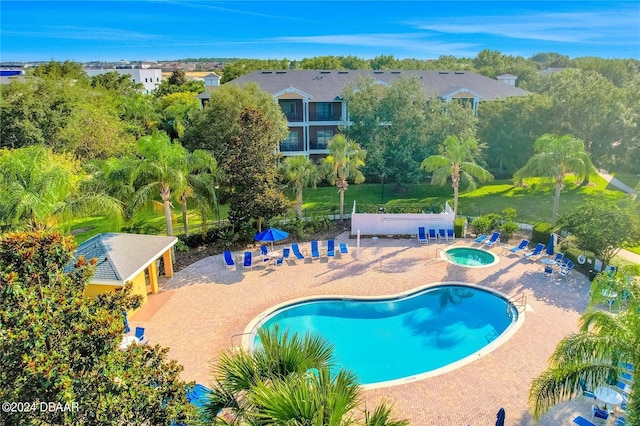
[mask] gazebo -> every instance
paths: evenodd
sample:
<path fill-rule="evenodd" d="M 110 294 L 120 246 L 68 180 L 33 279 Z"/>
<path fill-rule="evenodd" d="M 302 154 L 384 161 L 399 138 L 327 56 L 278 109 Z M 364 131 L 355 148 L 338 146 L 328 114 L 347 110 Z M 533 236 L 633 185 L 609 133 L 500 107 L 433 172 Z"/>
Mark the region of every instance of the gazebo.
<path fill-rule="evenodd" d="M 133 293 L 143 297 L 143 304 L 147 299 L 147 284 L 150 288 L 150 293 L 154 294 L 158 292 L 158 270 L 156 261 L 162 258 L 164 265 L 164 276 L 173 277 L 173 262 L 171 249 L 178 242 L 176 237 L 118 233 L 103 233 L 95 236 L 79 245 L 76 251 L 76 257 L 82 255 L 88 260 L 94 258 L 98 259 L 95 272 L 85 291 L 86 296 L 92 296 L 111 291 L 124 286 L 128 281 L 133 283 Z"/>

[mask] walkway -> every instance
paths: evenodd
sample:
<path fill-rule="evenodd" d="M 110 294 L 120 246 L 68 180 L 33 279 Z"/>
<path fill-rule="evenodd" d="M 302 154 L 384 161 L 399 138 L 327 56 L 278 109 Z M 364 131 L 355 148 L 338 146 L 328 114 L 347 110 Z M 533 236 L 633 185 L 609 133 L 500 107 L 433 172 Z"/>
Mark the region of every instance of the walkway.
<path fill-rule="evenodd" d="M 635 190 L 629 186 L 623 183 L 613 176 L 608 173 L 604 171 L 599 171 L 598 174 L 610 184 L 615 187 L 626 193 L 631 194 L 637 194 Z"/>
<path fill-rule="evenodd" d="M 445 244 L 420 245 L 416 239 L 379 239 L 373 245 L 371 239 L 363 239 L 358 259 L 355 241 L 343 235 L 337 240 L 349 242 L 350 253 L 341 259 L 307 261 L 277 267 L 260 265 L 251 271 L 227 270 L 221 255 L 202 260 L 182 270 L 161 286 L 162 293 L 150 297 L 151 309 L 130 319 L 131 324 L 145 326 L 150 341 L 170 348 L 169 356 L 184 365 L 183 379 L 209 384 L 211 367 L 221 353 L 240 341 L 231 337 L 241 333 L 252 319 L 274 305 L 305 296 L 338 295 L 369 296 L 394 294 L 431 283 L 448 282 L 468 282 L 490 287 L 511 296 L 523 292 L 527 297 L 528 308 L 523 326 L 505 343 L 468 364 L 445 374 L 396 386 L 366 391 L 364 395 L 366 405 L 371 407 L 383 398 L 395 403 L 394 412 L 409 419 L 413 426 L 445 425 L 450 426 L 484 426 L 494 424 L 499 407 L 504 407 L 507 414 L 506 426 L 534 425 L 527 404 L 530 384 L 534 378 L 546 369 L 548 358 L 563 337 L 577 330 L 578 318 L 587 305 L 589 282 L 579 274 L 575 283 L 558 280 L 549 281 L 543 276 L 540 265 L 523 260 L 520 256 L 503 254 L 500 248 L 491 249 L 501 257 L 498 264 L 484 268 L 467 268 L 435 260 L 436 248 L 443 248 Z M 589 403 L 584 400 L 555 407 L 539 424 L 546 426 L 570 425 L 576 415 L 589 416 Z M 454 244 L 471 245 L 471 240 Z"/>

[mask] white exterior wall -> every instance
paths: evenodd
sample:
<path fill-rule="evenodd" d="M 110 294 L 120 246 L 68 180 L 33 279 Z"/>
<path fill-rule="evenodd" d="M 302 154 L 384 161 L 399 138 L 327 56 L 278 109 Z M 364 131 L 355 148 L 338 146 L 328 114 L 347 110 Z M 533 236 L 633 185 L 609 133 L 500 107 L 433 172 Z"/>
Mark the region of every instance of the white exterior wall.
<path fill-rule="evenodd" d="M 162 71 L 159 69 L 101 69 L 97 70 L 86 70 L 87 74 L 91 77 L 96 75 L 105 74 L 109 72 L 116 72 L 121 75 L 129 75 L 135 83 L 141 83 L 144 87 L 145 92 L 148 94 L 152 92 L 159 85 L 162 80 Z"/>
<path fill-rule="evenodd" d="M 453 213 L 425 214 L 416 214 L 408 213 L 404 214 L 370 213 L 352 213 L 351 218 L 351 234 L 355 235 L 359 230 L 361 235 L 417 235 L 418 231 L 418 227 L 424 227 L 428 234 L 428 229 L 453 229 L 454 216 Z"/>

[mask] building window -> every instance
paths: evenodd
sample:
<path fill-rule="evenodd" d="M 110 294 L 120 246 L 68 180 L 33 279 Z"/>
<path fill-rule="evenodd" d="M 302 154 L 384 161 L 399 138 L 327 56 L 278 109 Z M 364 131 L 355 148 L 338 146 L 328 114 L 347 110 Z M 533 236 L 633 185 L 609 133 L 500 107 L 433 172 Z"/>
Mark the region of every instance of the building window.
<path fill-rule="evenodd" d="M 294 131 L 290 131 L 289 135 L 286 139 L 281 142 L 281 151 L 297 151 L 298 149 L 298 132 Z"/>
<path fill-rule="evenodd" d="M 328 144 L 329 140 L 333 137 L 334 133 L 332 130 L 318 130 L 317 135 L 317 149 L 326 149 Z"/>
<path fill-rule="evenodd" d="M 323 121 L 327 121 L 332 119 L 333 105 L 330 103 L 318 103 L 317 106 L 317 116 L 318 120 Z"/>
<path fill-rule="evenodd" d="M 280 102 L 280 106 L 282 111 L 289 121 L 298 121 L 299 119 L 297 109 L 297 103 L 295 102 L 286 101 L 284 102 Z"/>

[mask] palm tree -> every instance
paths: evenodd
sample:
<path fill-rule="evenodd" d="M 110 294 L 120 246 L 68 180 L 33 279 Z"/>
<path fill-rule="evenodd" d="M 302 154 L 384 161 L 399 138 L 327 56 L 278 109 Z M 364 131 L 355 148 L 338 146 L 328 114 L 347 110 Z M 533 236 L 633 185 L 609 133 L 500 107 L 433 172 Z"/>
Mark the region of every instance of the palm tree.
<path fill-rule="evenodd" d="M 56 154 L 40 145 L 10 150 L 0 150 L 0 224 L 9 227 L 19 227 L 27 224 L 37 228 L 56 225 L 68 218 L 102 214 L 113 220 L 113 226 L 117 227 L 122 217 L 122 203 L 91 184 L 92 177 L 83 173 L 78 163 L 68 155 Z"/>
<path fill-rule="evenodd" d="M 637 367 L 640 363 L 640 288 L 637 283 L 630 283 L 626 285 L 628 308 L 616 314 L 593 308 L 602 302 L 601 289 L 610 283 L 609 277 L 601 273 L 594 280 L 592 287 L 590 307 L 581 317 L 579 333 L 568 336 L 560 342 L 550 360 L 550 368 L 533 381 L 530 391 L 530 403 L 534 418 L 538 419 L 554 405 L 581 396 L 580 381 L 584 380 L 587 387 L 591 389 L 615 381 L 623 369 L 621 363 L 628 363 Z M 640 381 L 634 380 L 628 400 L 627 416 L 628 424 L 640 424 Z M 621 288 L 619 294 L 624 294 Z"/>
<path fill-rule="evenodd" d="M 367 153 L 355 142 L 340 134 L 338 134 L 331 139 L 328 144 L 329 155 L 323 159 L 321 165 L 330 183 L 337 186 L 340 196 L 340 220 L 343 221 L 344 211 L 344 194 L 349 185 L 347 181 L 351 180 L 355 183 L 362 183 L 366 179 L 360 169 L 365 165 L 364 159 Z"/>
<path fill-rule="evenodd" d="M 288 184 L 292 186 L 296 199 L 295 210 L 298 218 L 302 218 L 303 188 L 310 186 L 315 186 L 320 178 L 316 165 L 309 159 L 304 156 L 291 156 L 285 158 L 280 167 L 280 173 Z"/>
<path fill-rule="evenodd" d="M 493 176 L 485 169 L 475 163 L 474 159 L 479 153 L 480 148 L 474 137 L 464 137 L 460 140 L 454 135 L 447 137 L 440 148 L 440 154 L 427 157 L 421 162 L 421 168 L 428 172 L 433 172 L 431 180 L 432 184 L 439 185 L 444 185 L 449 177 L 451 178 L 454 191 L 454 216 L 457 215 L 458 201 L 458 194 L 461 182 L 469 189 L 475 189 L 475 179 L 481 182 L 493 180 Z"/>
<path fill-rule="evenodd" d="M 217 161 L 209 151 L 201 150 L 195 150 L 194 152 L 187 154 L 187 159 L 186 184 L 179 197 L 182 211 L 183 226 L 185 231 L 185 235 L 189 237 L 189 232 L 187 202 L 188 198 L 193 198 L 202 221 L 203 225 L 203 234 L 206 233 L 206 228 L 207 218 L 213 209 L 217 207 L 217 200 L 215 188 L 216 183 L 220 177 Z"/>
<path fill-rule="evenodd" d="M 275 327 L 269 330 L 259 329 L 258 336 L 261 345 L 253 351 L 233 350 L 223 353 L 214 369 L 214 385 L 205 405 L 204 412 L 206 420 L 213 422 L 220 410 L 224 409 L 232 416 L 231 424 L 312 424 L 338 426 L 355 423 L 355 410 L 361 402 L 361 390 L 356 378 L 351 372 L 344 370 L 334 373 L 334 355 L 331 347 L 321 338 L 308 335 L 301 339 L 297 334 L 290 335 Z M 407 424 L 405 420 L 396 420 L 391 417 L 391 407 L 383 402 L 372 412 L 364 411 L 365 426 L 403 426 Z"/>
<path fill-rule="evenodd" d="M 594 174 L 596 170 L 590 158 L 589 153 L 585 151 L 583 141 L 571 135 L 560 136 L 552 134 L 545 134 L 536 140 L 534 145 L 535 153 L 522 168 L 515 173 L 514 178 L 520 182 L 523 178 L 539 176 L 545 179 L 553 179 L 555 183 L 555 192 L 552 216 L 552 224 L 556 223 L 559 208 L 560 194 L 565 176 L 573 172 L 580 178 Z"/>
<path fill-rule="evenodd" d="M 173 232 L 171 205 L 172 197 L 183 192 L 187 184 L 187 151 L 178 143 L 172 143 L 166 133 L 157 131 L 153 135 L 140 138 L 137 144 L 137 152 L 142 157 L 138 162 L 133 178 L 137 189 L 132 201 L 134 209 L 153 200 L 158 194 L 160 196 L 165 217 L 167 235 L 172 236 Z"/>

